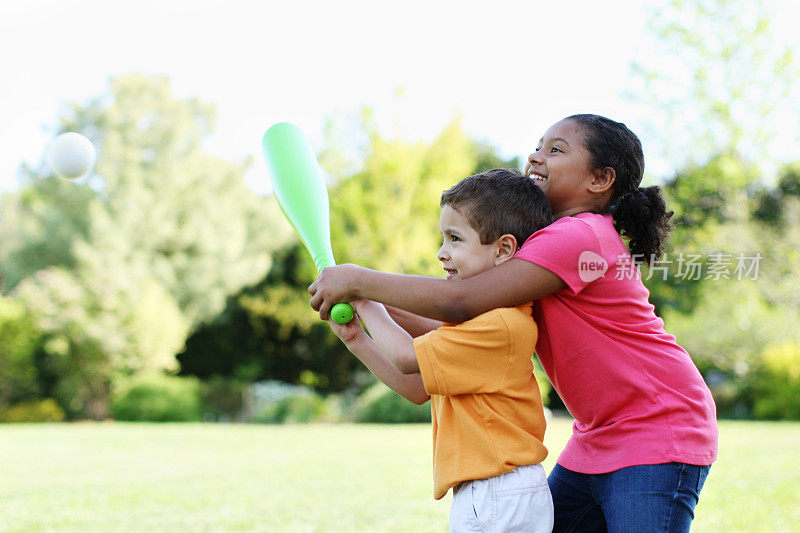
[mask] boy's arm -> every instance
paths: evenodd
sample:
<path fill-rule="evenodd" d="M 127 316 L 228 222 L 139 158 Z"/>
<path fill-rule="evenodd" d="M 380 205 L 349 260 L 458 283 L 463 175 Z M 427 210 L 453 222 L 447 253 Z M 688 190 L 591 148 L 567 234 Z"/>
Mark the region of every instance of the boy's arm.
<path fill-rule="evenodd" d="M 399 371 L 392 364 L 381 352 L 378 347 L 359 325 L 357 315 L 354 320 L 345 325 L 339 325 L 329 319 L 329 324 L 336 335 L 343 341 L 346 346 L 368 369 L 374 375 L 390 388 L 411 402 L 420 405 L 428 401 L 430 397 L 426 391 L 420 374 L 406 374 Z"/>
<path fill-rule="evenodd" d="M 419 366 L 414 348 L 413 338 L 396 323 L 392 319 L 384 306 L 376 302 L 365 300 L 357 300 L 356 305 L 357 311 L 367 328 L 373 340 L 381 352 L 389 359 L 396 369 L 405 374 L 414 374 L 420 372 Z"/>
<path fill-rule="evenodd" d="M 418 337 L 441 327 L 442 322 L 437 320 L 426 318 L 392 306 L 385 305 L 386 310 L 393 321 L 395 322 L 409 334 L 413 337 Z"/>
<path fill-rule="evenodd" d="M 323 319 L 328 318 L 330 308 L 334 303 L 362 298 L 378 301 L 426 317 L 452 323 L 460 323 L 495 308 L 520 305 L 543 297 L 567 286 L 558 276 L 546 269 L 523 259 L 514 258 L 465 280 L 447 280 L 440 278 L 383 273 L 354 265 L 343 265 L 323 268 L 316 282 L 309 287 L 309 292 L 312 296 L 310 303 Z"/>

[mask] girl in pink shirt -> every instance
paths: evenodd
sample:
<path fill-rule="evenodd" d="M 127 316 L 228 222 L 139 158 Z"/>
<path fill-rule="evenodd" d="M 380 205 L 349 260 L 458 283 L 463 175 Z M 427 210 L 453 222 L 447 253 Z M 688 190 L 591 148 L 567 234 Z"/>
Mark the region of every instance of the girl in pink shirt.
<path fill-rule="evenodd" d="M 663 321 L 656 315 L 636 264 L 657 259 L 669 232 L 669 217 L 659 187 L 639 188 L 645 166 L 640 141 L 625 125 L 597 115 L 573 115 L 553 125 L 543 136 L 536 151 L 529 156 L 525 171 L 539 184 L 550 202 L 555 222 L 529 238 L 513 259 L 466 280 L 457 281 L 382 273 L 351 265 L 326 268 L 310 288 L 311 304 L 325 319 L 333 303 L 361 298 L 376 300 L 414 314 L 399 316 L 416 335 L 434 327 L 439 321 L 462 322 L 496 307 L 520 305 L 532 300 L 540 334 L 536 350 L 548 376 L 575 419 L 572 436 L 549 477 L 555 510 L 555 531 L 689 531 L 700 491 L 717 452 L 717 429 L 714 403 L 707 386 L 685 350 L 665 331 Z"/>

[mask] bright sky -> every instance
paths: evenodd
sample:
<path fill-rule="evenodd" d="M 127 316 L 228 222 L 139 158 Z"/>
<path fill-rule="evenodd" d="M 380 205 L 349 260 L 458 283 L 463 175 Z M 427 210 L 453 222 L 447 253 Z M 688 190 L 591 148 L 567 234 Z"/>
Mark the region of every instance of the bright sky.
<path fill-rule="evenodd" d="M 255 163 L 247 178 L 254 191 L 266 191 L 266 171 L 257 152 L 261 135 L 274 122 L 287 119 L 301 126 L 320 149 L 324 115 L 335 110 L 350 111 L 362 102 L 374 106 L 382 124 L 411 138 L 431 139 L 458 111 L 468 132 L 496 145 L 504 156 L 527 155 L 549 125 L 570 113 L 589 112 L 607 115 L 639 131 L 646 112 L 622 99 L 631 59 L 644 33 L 645 15 L 636 2 L 621 0 L 577 0 L 569 3 L 497 0 L 493 2 L 414 0 L 391 2 L 342 0 L 338 1 L 144 0 L 120 2 L 111 0 L 5 0 L 0 8 L 0 44 L 4 80 L 0 85 L 0 191 L 15 189 L 21 163 L 38 164 L 57 127 L 56 118 L 64 105 L 106 93 L 109 77 L 138 72 L 169 75 L 176 97 L 197 97 L 218 106 L 218 130 L 207 146 L 212 153 L 234 160 L 253 155 Z M 800 20 L 799 3 L 783 0 L 782 16 L 775 21 L 790 33 L 789 22 Z M 651 173 L 669 168 L 644 138 L 645 154 Z M 397 88 L 403 88 L 404 97 L 396 98 Z"/>

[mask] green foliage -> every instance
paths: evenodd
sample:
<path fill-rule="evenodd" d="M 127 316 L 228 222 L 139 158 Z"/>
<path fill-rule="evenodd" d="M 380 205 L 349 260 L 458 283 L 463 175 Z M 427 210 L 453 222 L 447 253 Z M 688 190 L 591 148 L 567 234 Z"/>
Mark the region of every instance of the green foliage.
<path fill-rule="evenodd" d="M 111 404 L 111 414 L 117 420 L 163 422 L 177 421 L 182 422 L 202 420 L 202 407 L 200 397 L 200 384 L 197 378 L 169 376 L 158 374 L 143 374 L 122 385 L 114 395 Z"/>
<path fill-rule="evenodd" d="M 60 266 L 70 269 L 77 263 L 73 247 L 76 241 L 86 239 L 89 233 L 90 221 L 90 207 L 97 194 L 87 185 L 51 176 L 46 178 L 28 169 L 30 183 L 17 192 L 5 192 L 0 199 L 0 266 L 0 290 L 11 291 L 21 280 L 37 271 L 50 266 Z"/>
<path fill-rule="evenodd" d="M 109 96 L 95 100 L 85 107 L 76 107 L 72 129 L 98 131 L 95 141 L 102 156 L 98 161 L 96 170 L 99 177 L 100 200 L 93 212 L 88 251 L 83 254 L 83 260 L 109 268 L 121 268 L 154 278 L 169 290 L 193 325 L 212 318 L 223 309 L 227 297 L 264 276 L 270 264 L 269 252 L 281 239 L 281 227 L 276 222 L 278 213 L 274 202 L 257 197 L 244 184 L 244 174 L 251 161 L 232 163 L 207 154 L 202 150 L 202 141 L 214 131 L 215 107 L 195 99 L 177 100 L 172 96 L 168 78 L 137 76 L 112 79 Z"/>
<path fill-rule="evenodd" d="M 219 421 L 230 421 L 238 419 L 242 414 L 247 383 L 237 379 L 214 375 L 201 382 L 200 395 L 204 413 L 204 418 Z"/>
<path fill-rule="evenodd" d="M 85 269 L 70 271 L 54 266 L 26 279 L 15 289 L 15 295 L 27 308 L 43 337 L 44 364 L 48 373 L 56 376 L 54 389 L 49 392 L 65 409 L 70 417 L 90 417 L 103 420 L 108 414 L 108 398 L 115 379 L 146 371 L 174 370 L 177 364 L 173 354 L 181 347 L 189 325 L 172 298 L 159 284 L 151 280 L 131 280 L 123 272 Z"/>
<path fill-rule="evenodd" d="M 291 396 L 270 404 L 265 407 L 259 412 L 255 414 L 254 421 L 265 423 L 305 423 L 320 420 L 326 415 L 327 409 L 327 405 L 324 399 L 318 395 L 313 393 L 307 395 Z"/>
<path fill-rule="evenodd" d="M 335 176 L 337 183 L 331 194 L 332 239 L 339 262 L 351 262 L 385 271 L 437 275 L 442 271 L 435 256 L 441 241 L 438 230 L 439 200 L 442 192 L 464 177 L 472 174 L 477 164 L 476 143 L 466 135 L 458 122 L 454 120 L 430 145 L 381 138 L 367 123 L 364 127 L 369 134 L 370 144 L 363 170 L 351 176 Z"/>
<path fill-rule="evenodd" d="M 270 380 L 255 383 L 252 390 L 254 409 L 253 421 L 265 423 L 301 423 L 339 418 L 337 414 L 330 411 L 333 406 L 307 386 L 292 385 L 284 382 Z"/>
<path fill-rule="evenodd" d="M 195 375 L 204 379 L 215 375 L 233 377 L 247 381 L 257 380 L 262 366 L 271 360 L 263 355 L 262 345 L 263 328 L 256 329 L 245 310 L 238 303 L 238 298 L 230 298 L 225 310 L 213 320 L 198 328 L 186 341 L 184 350 L 177 355 L 182 375 Z"/>
<path fill-rule="evenodd" d="M 30 423 L 53 422 L 59 422 L 64 420 L 65 416 L 64 412 L 53 399 L 48 398 L 41 400 L 31 400 L 14 404 L 8 407 L 0 409 L 0 423 Z"/>
<path fill-rule="evenodd" d="M 40 332 L 36 329 L 33 319 L 27 312 L 23 304 L 10 298 L 0 296 L 0 408 L 12 403 L 34 396 L 39 393 L 39 373 L 34 360 L 35 351 L 40 343 Z"/>
<path fill-rule="evenodd" d="M 785 419 L 800 420 L 800 342 L 787 341 L 767 347 L 761 355 L 762 366 L 759 371 L 754 394 L 754 413 L 757 418 L 779 420 Z"/>
<path fill-rule="evenodd" d="M 212 322 L 198 329 L 187 341 L 185 351 L 178 356 L 181 366 L 181 373 L 195 375 L 204 378 L 214 374 L 233 377 L 250 382 L 269 379 L 298 384 L 307 384 L 323 392 L 339 391 L 349 386 L 352 372 L 359 366 L 358 362 L 308 306 L 307 284 L 292 282 L 290 271 L 284 279 L 283 272 L 275 269 L 264 282 L 229 301 L 226 311 Z M 276 254 L 275 266 L 291 264 L 306 251 L 299 244 Z M 298 316 L 298 323 L 291 323 L 291 316 Z"/>
<path fill-rule="evenodd" d="M 672 221 L 675 225 L 690 226 L 693 231 L 714 223 L 722 223 L 746 215 L 746 186 L 758 180 L 761 175 L 756 169 L 737 156 L 729 155 L 719 155 L 712 158 L 703 165 L 684 169 L 666 183 L 665 188 L 669 203 L 669 208 L 676 212 Z"/>
<path fill-rule="evenodd" d="M 668 208 L 675 213 L 671 220 L 673 230 L 669 238 L 663 263 L 657 266 L 659 270 L 643 268 L 643 278 L 651 294 L 651 300 L 659 314 L 667 308 L 689 314 L 699 302 L 705 280 L 703 275 L 698 279 L 686 272 L 685 263 L 690 260 L 695 261 L 703 272 L 707 271 L 709 255 L 722 252 L 736 256 L 740 254 L 756 254 L 765 249 L 757 236 L 758 229 L 749 220 L 750 199 L 745 188 L 751 178 L 758 175 L 753 168 L 738 157 L 726 155 L 713 158 L 704 165 L 686 168 L 670 179 L 663 186 Z M 661 269 L 667 269 L 668 275 L 664 276 Z"/>
<path fill-rule="evenodd" d="M 719 154 L 732 154 L 759 165 L 769 163 L 770 141 L 774 140 L 778 124 L 797 130 L 797 121 L 787 117 L 796 117 L 800 100 L 796 80 L 800 71 L 790 44 L 777 40 L 771 26 L 775 8 L 764 0 L 660 0 L 646 4 L 647 23 L 652 42 L 641 43 L 642 56 L 631 64 L 632 77 L 629 95 L 647 106 L 648 132 L 676 167 L 700 165 Z M 763 148 L 757 155 L 752 149 L 756 146 Z"/>
<path fill-rule="evenodd" d="M 417 405 L 400 396 L 381 382 L 377 382 L 361 394 L 358 400 L 356 415 L 356 422 L 377 423 L 408 423 L 431 422 L 431 409 L 429 403 Z"/>
<path fill-rule="evenodd" d="M 750 390 L 755 386 L 756 370 L 759 366 L 762 347 L 778 343 L 800 331 L 800 315 L 787 309 L 770 305 L 759 292 L 759 284 L 754 281 L 710 281 L 703 286 L 700 302 L 689 315 L 666 310 L 664 317 L 667 329 L 676 336 L 679 343 L 687 349 L 702 372 L 706 374 L 720 373 L 727 377 L 710 384 L 717 400 L 720 416 L 740 416 L 751 412 L 753 408 Z"/>
<path fill-rule="evenodd" d="M 534 375 L 537 382 L 544 406 L 548 406 L 549 402 L 550 394 L 553 389 L 551 384 L 537 356 L 533 358 L 534 368 Z"/>
<path fill-rule="evenodd" d="M 176 369 L 176 356 L 191 329 L 213 318 L 224 308 L 227 297 L 263 277 L 270 264 L 270 250 L 283 244 L 290 233 L 273 200 L 258 197 L 245 186 L 244 175 L 251 161 L 228 162 L 205 153 L 201 143 L 214 131 L 215 107 L 195 99 L 175 99 L 168 78 L 134 75 L 111 79 L 108 93 L 81 104 L 74 104 L 60 116 L 60 130 L 81 131 L 95 143 L 99 156 L 93 175 L 79 183 L 54 177 L 44 162 L 28 172 L 21 191 L 4 195 L 0 204 L 0 277 L 5 291 L 14 290 L 44 334 L 39 369 L 47 394 L 57 399 L 71 418 L 89 416 L 100 419 L 106 417 L 112 384 L 119 378 L 139 372 Z"/>
<path fill-rule="evenodd" d="M 244 175 L 251 161 L 230 162 L 211 156 L 202 150 L 202 141 L 214 132 L 215 106 L 194 99 L 178 100 L 172 95 L 168 78 L 134 75 L 111 79 L 109 92 L 82 105 L 74 104 L 60 119 L 62 130 L 84 132 L 94 143 L 100 155 L 93 176 L 84 184 L 53 178 L 46 166 L 30 171 L 24 189 L 3 199 L 1 215 L 4 221 L 0 242 L 0 269 L 8 291 L 34 272 L 50 266 L 116 271 L 134 279 L 152 279 L 165 287 L 194 326 L 217 315 L 223 308 L 227 297 L 263 277 L 270 264 L 270 250 L 284 241 L 290 230 L 281 221 L 274 200 L 256 197 L 244 184 Z"/>
<path fill-rule="evenodd" d="M 773 229 L 785 229 L 787 225 L 787 220 L 790 216 L 791 205 L 795 205 L 800 199 L 800 162 L 796 162 L 781 169 L 777 185 L 773 188 L 761 187 L 756 187 L 752 194 L 755 200 L 755 205 L 752 211 L 753 218 L 758 222 L 769 226 Z"/>

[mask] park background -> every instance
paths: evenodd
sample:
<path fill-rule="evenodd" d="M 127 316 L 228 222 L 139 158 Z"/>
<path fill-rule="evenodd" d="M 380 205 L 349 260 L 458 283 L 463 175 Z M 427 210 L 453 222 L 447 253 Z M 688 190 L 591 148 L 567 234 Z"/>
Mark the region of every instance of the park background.
<path fill-rule="evenodd" d="M 308 307 L 307 287 L 315 278 L 314 266 L 272 198 L 257 145 L 265 128 L 281 119 L 296 122 L 309 134 L 330 189 L 333 246 L 338 260 L 390 271 L 437 276 L 439 193 L 470 173 L 497 166 L 520 167 L 548 125 L 571 113 L 596 112 L 624 122 L 643 138 L 647 166 L 644 184 L 664 187 L 675 225 L 664 263 L 642 272 L 657 312 L 693 358 L 714 394 L 722 424 L 721 452 L 698 510 L 698 529 L 768 531 L 800 524 L 800 468 L 791 453 L 800 443 L 800 177 L 800 42 L 790 26 L 800 15 L 791 1 L 723 0 L 579 3 L 565 12 L 539 3 L 500 2 L 490 10 L 457 3 L 414 2 L 391 9 L 360 2 L 267 4 L 252 12 L 241 2 L 104 3 L 88 1 L 14 3 L 1 7 L 0 38 L 14 76 L 0 90 L 3 115 L 0 214 L 0 421 L 12 423 L 0 427 L 0 530 L 152 529 L 319 530 L 444 530 L 447 509 L 430 501 L 429 427 L 429 407 L 411 406 L 373 380 Z M 98 161 L 90 176 L 70 182 L 54 176 L 43 159 L 47 144 L 62 131 L 78 131 L 94 141 Z M 570 432 L 563 406 L 539 371 L 544 398 L 557 415 L 548 436 L 552 463 Z M 271 425 L 214 424 L 210 422 L 260 422 Z"/>

